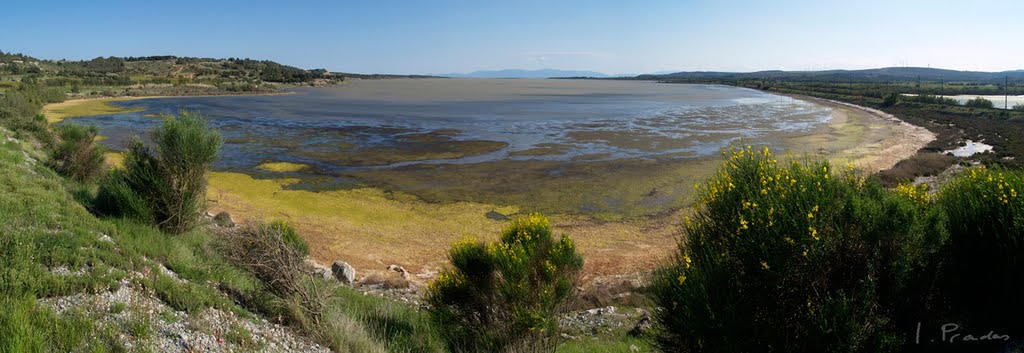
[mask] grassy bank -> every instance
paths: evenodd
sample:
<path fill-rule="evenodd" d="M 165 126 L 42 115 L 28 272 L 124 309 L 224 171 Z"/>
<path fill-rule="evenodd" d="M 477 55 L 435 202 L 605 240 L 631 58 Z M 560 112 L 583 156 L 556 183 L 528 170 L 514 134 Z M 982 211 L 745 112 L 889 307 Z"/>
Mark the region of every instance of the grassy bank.
<path fill-rule="evenodd" d="M 150 226 L 119 219 L 97 219 L 77 202 L 74 193 L 88 193 L 88 186 L 76 185 L 61 178 L 42 164 L 46 156 L 25 142 L 10 139 L 9 131 L 0 131 L 0 178 L 5 186 L 0 192 L 0 264 L 4 269 L 0 289 L 7 309 L 0 313 L 0 351 L 118 351 L 124 348 L 119 336 L 122 328 L 94 325 L 95 316 L 105 314 L 73 310 L 58 315 L 41 302 L 53 297 L 114 291 L 124 286 L 147 290 L 176 310 L 192 313 L 213 309 L 233 312 L 248 318 L 256 314 L 267 314 L 272 307 L 258 299 L 266 296 L 266 289 L 258 280 L 224 259 L 217 249 L 218 236 L 205 227 L 177 236 L 169 236 Z M 365 296 L 348 288 L 338 287 L 333 291 L 338 309 L 361 325 L 366 325 L 367 340 L 381 347 L 389 347 L 394 351 L 406 351 L 421 344 L 427 332 L 399 330 L 395 327 L 423 327 L 415 309 L 388 300 Z M 157 269 L 163 265 L 183 281 L 178 281 Z M 153 273 L 153 276 L 139 276 L 138 273 Z"/>

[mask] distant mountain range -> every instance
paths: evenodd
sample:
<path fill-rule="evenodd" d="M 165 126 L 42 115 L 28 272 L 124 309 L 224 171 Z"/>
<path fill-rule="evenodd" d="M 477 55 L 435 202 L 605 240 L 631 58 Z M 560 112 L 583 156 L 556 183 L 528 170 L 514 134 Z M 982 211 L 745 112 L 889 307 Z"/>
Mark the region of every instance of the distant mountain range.
<path fill-rule="evenodd" d="M 636 76 L 632 79 L 653 80 L 778 80 L 801 81 L 828 81 L 841 82 L 845 81 L 868 82 L 902 82 L 918 80 L 933 82 L 939 81 L 954 82 L 982 82 L 995 83 L 1002 82 L 1006 79 L 1017 82 L 1024 81 L 1024 70 L 1016 70 L 997 72 L 963 71 L 930 68 L 910 67 L 890 67 L 885 68 L 854 70 L 794 71 L 782 71 L 778 70 L 751 72 L 746 73 L 701 71 L 689 72 L 680 72 L 665 74 L 650 74 Z"/>
<path fill-rule="evenodd" d="M 527 70 L 519 69 L 506 69 L 504 70 L 476 71 L 469 73 L 457 73 L 439 74 L 435 76 L 440 76 L 458 78 L 552 78 L 575 77 L 602 78 L 607 78 L 611 76 L 603 73 L 592 71 L 562 70 L 552 69 Z"/>

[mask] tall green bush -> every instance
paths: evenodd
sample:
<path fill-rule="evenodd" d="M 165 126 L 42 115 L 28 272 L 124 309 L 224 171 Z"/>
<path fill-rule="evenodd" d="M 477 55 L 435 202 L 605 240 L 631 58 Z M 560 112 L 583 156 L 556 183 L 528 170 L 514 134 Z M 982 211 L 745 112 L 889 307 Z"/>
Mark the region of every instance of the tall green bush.
<path fill-rule="evenodd" d="M 431 284 L 426 295 L 431 317 L 440 327 L 452 351 L 480 352 L 529 351 L 554 351 L 558 330 L 558 319 L 565 310 L 584 260 L 576 254 L 574 242 L 566 234 L 556 239 L 547 218 L 534 214 L 516 220 L 501 233 L 500 240 L 489 244 L 470 240 L 455 243 L 448 254 L 453 267 Z"/>
<path fill-rule="evenodd" d="M 95 126 L 88 127 L 74 124 L 67 124 L 56 127 L 56 134 L 59 140 L 55 147 L 50 162 L 55 171 L 74 180 L 83 182 L 92 181 L 103 172 L 103 150 L 94 142 L 98 132 Z"/>
<path fill-rule="evenodd" d="M 651 288 L 656 305 L 657 342 L 665 352 L 876 352 L 896 350 L 906 341 L 898 317 L 909 310 L 905 291 L 917 289 L 914 273 L 928 258 L 927 199 L 906 197 L 888 191 L 849 172 L 836 174 L 828 162 L 779 164 L 767 148 L 758 152 L 749 147 L 725 153 L 729 158 L 716 175 L 701 188 L 693 216 L 684 220 L 685 237 L 672 264 L 655 273 Z"/>
<path fill-rule="evenodd" d="M 182 111 L 177 117 L 169 115 L 163 116 L 163 124 L 152 132 L 153 149 L 148 148 L 137 138 L 132 141 L 126 154 L 124 171 L 113 175 L 101 186 L 96 207 L 103 213 L 149 218 L 163 230 L 175 234 L 184 232 L 194 227 L 205 207 L 206 180 L 205 175 L 215 160 L 222 141 L 218 132 L 209 128 L 205 119 L 196 112 Z"/>

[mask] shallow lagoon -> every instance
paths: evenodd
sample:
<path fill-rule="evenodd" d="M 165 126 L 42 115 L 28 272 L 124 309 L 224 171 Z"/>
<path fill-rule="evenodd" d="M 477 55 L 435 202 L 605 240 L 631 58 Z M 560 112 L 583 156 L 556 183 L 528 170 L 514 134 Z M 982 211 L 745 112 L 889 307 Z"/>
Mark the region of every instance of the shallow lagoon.
<path fill-rule="evenodd" d="M 828 121 L 832 109 L 805 101 L 739 88 L 711 85 L 685 85 L 632 81 L 496 79 L 361 80 L 335 87 L 298 89 L 291 95 L 163 98 L 113 103 L 143 110 L 131 113 L 79 118 L 75 122 L 98 125 L 107 145 L 117 150 L 131 137 L 159 123 L 152 115 L 186 109 L 201 110 L 223 134 L 226 142 L 216 170 L 248 173 L 260 177 L 297 177 L 303 181 L 290 188 L 322 190 L 367 185 L 410 192 L 431 201 L 473 201 L 519 205 L 546 212 L 648 214 L 683 205 L 696 176 L 705 174 L 686 171 L 686 165 L 697 167 L 725 147 L 740 141 L 786 148 L 786 135 L 805 133 Z M 311 166 L 281 173 L 256 168 L 264 163 L 286 162 Z"/>

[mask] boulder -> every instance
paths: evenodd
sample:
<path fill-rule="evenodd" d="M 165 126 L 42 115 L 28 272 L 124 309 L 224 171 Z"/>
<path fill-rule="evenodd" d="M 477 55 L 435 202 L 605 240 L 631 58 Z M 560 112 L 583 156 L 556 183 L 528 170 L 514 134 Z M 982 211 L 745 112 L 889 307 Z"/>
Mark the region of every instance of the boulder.
<path fill-rule="evenodd" d="M 335 261 L 332 265 L 331 270 L 335 278 L 341 282 L 347 285 L 352 285 L 355 280 L 356 273 L 355 268 L 345 262 L 338 260 L 340 261 Z"/>

